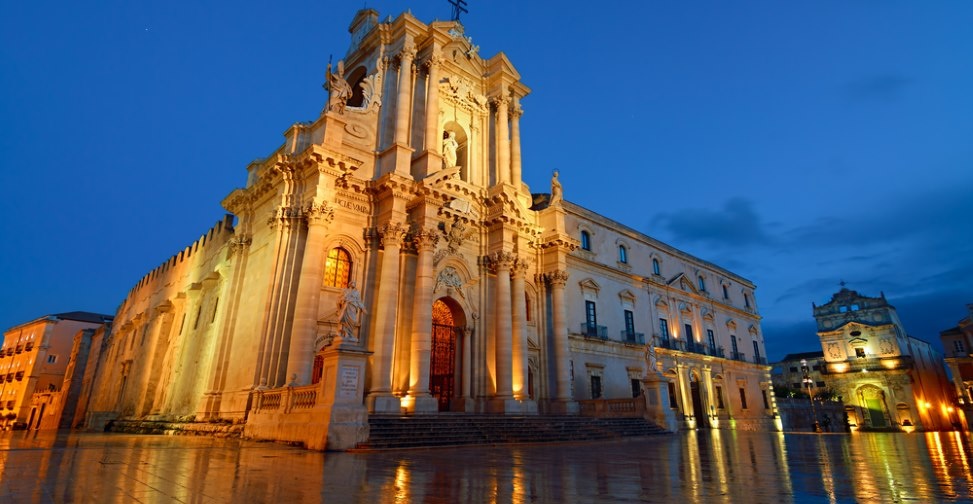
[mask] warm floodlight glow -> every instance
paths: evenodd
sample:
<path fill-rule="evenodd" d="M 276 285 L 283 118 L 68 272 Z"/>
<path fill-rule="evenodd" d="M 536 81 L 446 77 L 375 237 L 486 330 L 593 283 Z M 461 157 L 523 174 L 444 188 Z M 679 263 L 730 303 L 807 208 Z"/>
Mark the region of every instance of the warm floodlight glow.
<path fill-rule="evenodd" d="M 885 368 L 890 369 L 894 369 L 897 365 L 897 361 L 893 359 L 884 359 L 880 361 L 882 362 L 881 363 Z"/>
<path fill-rule="evenodd" d="M 847 372 L 849 368 L 849 364 L 847 362 L 844 362 L 840 363 L 836 363 L 832 365 L 832 369 L 837 373 L 843 373 Z"/>

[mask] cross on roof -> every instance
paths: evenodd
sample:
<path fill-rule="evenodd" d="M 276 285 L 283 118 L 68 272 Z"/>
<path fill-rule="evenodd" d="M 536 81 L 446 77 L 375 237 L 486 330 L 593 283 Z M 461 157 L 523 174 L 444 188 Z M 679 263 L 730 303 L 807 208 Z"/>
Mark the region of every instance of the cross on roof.
<path fill-rule="evenodd" d="M 466 0 L 448 0 L 446 1 L 452 5 L 452 21 L 459 21 L 461 13 L 468 13 Z"/>

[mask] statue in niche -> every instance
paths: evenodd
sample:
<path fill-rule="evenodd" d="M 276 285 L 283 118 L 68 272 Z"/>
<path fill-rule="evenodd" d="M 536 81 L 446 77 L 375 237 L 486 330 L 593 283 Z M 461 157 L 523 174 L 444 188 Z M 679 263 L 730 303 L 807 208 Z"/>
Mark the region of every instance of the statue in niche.
<path fill-rule="evenodd" d="M 457 152 L 459 145 L 455 137 L 455 132 L 451 131 L 446 131 L 444 141 L 443 139 L 442 153 L 444 160 L 444 168 L 451 168 L 457 166 Z"/>
<path fill-rule="evenodd" d="M 343 340 L 350 341 L 358 341 L 357 332 L 361 323 L 362 317 L 365 312 L 364 304 L 356 287 L 354 282 L 351 282 L 348 287 L 344 290 L 342 299 L 338 303 L 338 319 L 340 326 L 340 333 Z"/>
<path fill-rule="evenodd" d="M 554 169 L 553 174 L 551 181 L 551 194 L 550 205 L 558 203 L 562 200 L 562 187 L 558 179 L 559 175 L 559 171 Z"/>
<path fill-rule="evenodd" d="M 329 98 L 327 106 L 327 111 L 331 111 L 343 114 L 345 110 L 346 104 L 353 94 L 352 88 L 344 78 L 344 66 L 343 61 L 338 61 L 336 72 L 332 72 L 332 67 L 329 62 L 326 74 L 326 87 L 329 92 Z"/>

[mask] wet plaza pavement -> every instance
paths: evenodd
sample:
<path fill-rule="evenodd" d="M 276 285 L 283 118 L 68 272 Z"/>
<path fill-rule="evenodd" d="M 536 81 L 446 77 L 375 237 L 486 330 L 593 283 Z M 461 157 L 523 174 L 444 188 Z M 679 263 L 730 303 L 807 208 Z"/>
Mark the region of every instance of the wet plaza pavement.
<path fill-rule="evenodd" d="M 829 502 L 973 502 L 973 437 L 966 433 L 889 434 L 794 434 L 703 431 L 610 442 L 458 448 L 358 453 L 319 453 L 277 444 L 197 437 L 8 432 L 0 434 L 0 502 L 178 502 L 211 503 L 233 502 L 438 503 L 548 502 L 563 503 L 630 502 L 728 503 Z"/>

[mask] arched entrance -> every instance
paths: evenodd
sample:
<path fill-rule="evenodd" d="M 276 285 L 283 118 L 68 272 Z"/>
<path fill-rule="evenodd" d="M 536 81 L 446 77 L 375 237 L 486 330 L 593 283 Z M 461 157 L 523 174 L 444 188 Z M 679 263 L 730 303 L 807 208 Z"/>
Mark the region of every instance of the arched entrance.
<path fill-rule="evenodd" d="M 429 385 L 430 394 L 437 398 L 440 411 L 450 411 L 451 399 L 456 396 L 457 383 L 456 374 L 459 336 L 465 323 L 462 311 L 451 298 L 442 298 L 435 301 L 432 307 L 432 336 L 430 362 Z"/>
<path fill-rule="evenodd" d="M 870 385 L 865 385 L 859 389 L 858 393 L 860 406 L 863 410 L 863 415 L 868 426 L 877 429 L 887 428 L 889 424 L 887 420 L 887 406 L 885 403 L 885 392 L 880 388 Z"/>

